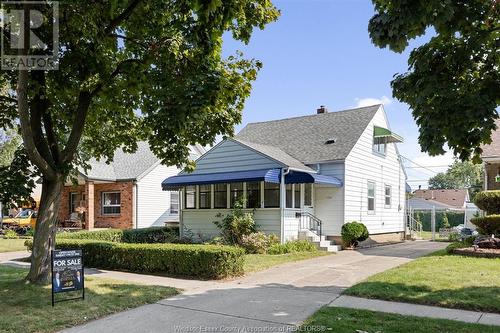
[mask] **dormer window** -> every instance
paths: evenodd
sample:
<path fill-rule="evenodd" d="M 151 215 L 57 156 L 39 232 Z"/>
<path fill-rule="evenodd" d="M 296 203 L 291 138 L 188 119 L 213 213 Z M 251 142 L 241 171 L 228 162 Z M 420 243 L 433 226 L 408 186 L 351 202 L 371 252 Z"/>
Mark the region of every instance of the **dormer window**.
<path fill-rule="evenodd" d="M 396 143 L 403 142 L 403 138 L 400 136 L 392 132 L 388 129 L 378 126 L 374 126 L 373 147 L 374 152 L 382 155 L 386 154 L 387 143 Z"/>

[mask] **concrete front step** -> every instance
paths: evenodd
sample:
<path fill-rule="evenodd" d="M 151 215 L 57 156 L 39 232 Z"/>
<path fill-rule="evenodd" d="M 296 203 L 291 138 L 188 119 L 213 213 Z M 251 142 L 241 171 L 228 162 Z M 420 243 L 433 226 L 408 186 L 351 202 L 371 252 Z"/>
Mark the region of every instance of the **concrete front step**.
<path fill-rule="evenodd" d="M 333 252 L 337 252 L 341 250 L 341 246 L 333 244 L 333 242 L 331 241 L 326 240 L 326 236 L 319 236 L 309 230 L 303 230 L 299 232 L 299 240 L 305 240 L 309 242 L 314 244 L 320 251 Z"/>

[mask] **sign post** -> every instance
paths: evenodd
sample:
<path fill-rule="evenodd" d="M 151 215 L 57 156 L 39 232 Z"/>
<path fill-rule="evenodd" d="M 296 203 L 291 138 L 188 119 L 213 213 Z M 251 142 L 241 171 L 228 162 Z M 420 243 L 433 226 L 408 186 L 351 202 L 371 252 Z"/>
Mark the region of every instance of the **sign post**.
<path fill-rule="evenodd" d="M 52 307 L 57 302 L 79 299 L 85 299 L 84 276 L 83 261 L 82 250 L 53 250 L 51 254 L 52 259 L 51 261 L 52 283 Z M 77 291 L 82 290 L 82 296 L 67 299 L 55 300 L 55 294 L 60 293 L 73 291 Z"/>

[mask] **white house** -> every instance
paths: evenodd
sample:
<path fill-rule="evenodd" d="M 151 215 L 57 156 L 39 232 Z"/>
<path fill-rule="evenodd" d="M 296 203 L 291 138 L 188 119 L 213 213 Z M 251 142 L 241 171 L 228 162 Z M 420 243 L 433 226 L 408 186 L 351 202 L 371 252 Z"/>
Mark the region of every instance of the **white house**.
<path fill-rule="evenodd" d="M 334 240 L 339 240 L 342 225 L 347 222 L 356 221 L 365 223 L 374 241 L 403 240 L 405 229 L 405 193 L 406 175 L 395 143 L 402 142 L 402 138 L 392 132 L 382 105 L 375 105 L 345 111 L 329 112 L 323 106 L 313 115 L 249 124 L 234 138 L 225 139 L 198 159 L 195 171 L 191 173 L 182 172 L 178 175 L 165 179 L 162 184 L 164 190 L 180 190 L 182 194 L 181 229 L 189 229 L 193 234 L 208 237 L 216 236 L 219 232 L 214 224 L 218 213 L 227 214 L 239 198 L 245 198 L 247 209 L 254 209 L 256 222 L 263 231 L 278 235 L 282 242 L 297 238 L 305 231 Z"/>

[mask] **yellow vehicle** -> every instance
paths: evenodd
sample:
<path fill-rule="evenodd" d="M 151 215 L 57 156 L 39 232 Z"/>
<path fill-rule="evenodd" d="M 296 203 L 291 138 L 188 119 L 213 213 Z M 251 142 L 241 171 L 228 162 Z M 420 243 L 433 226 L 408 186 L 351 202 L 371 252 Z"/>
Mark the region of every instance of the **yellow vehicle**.
<path fill-rule="evenodd" d="M 25 209 L 20 212 L 14 217 L 10 218 L 3 218 L 3 226 L 10 229 L 27 228 L 29 227 L 34 228 L 36 223 L 37 217 L 37 211 L 30 209 Z"/>

